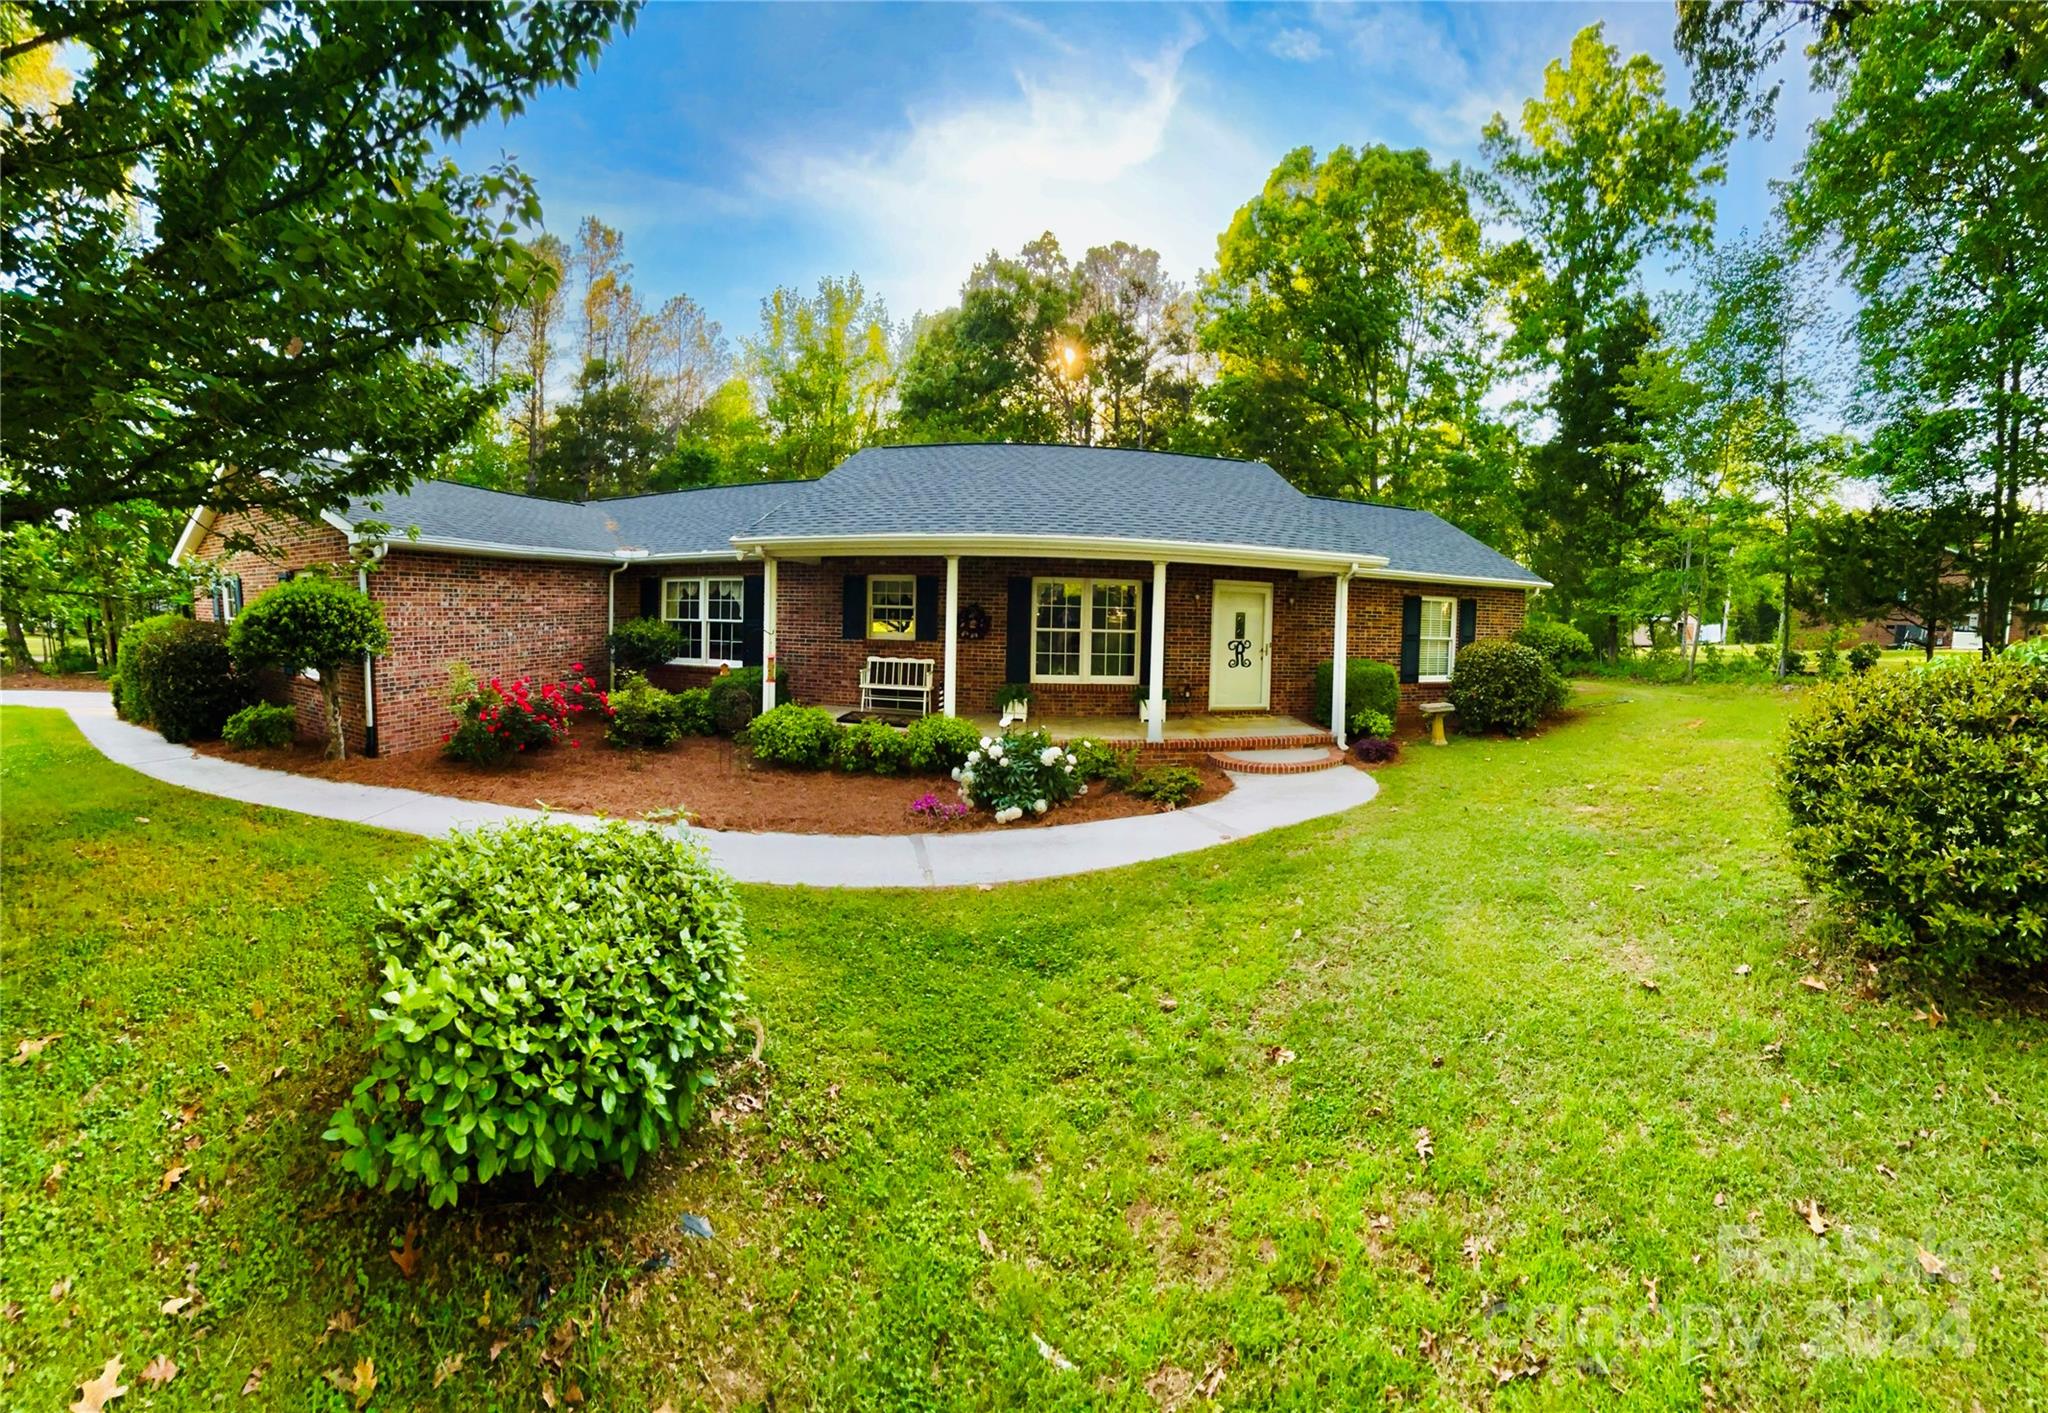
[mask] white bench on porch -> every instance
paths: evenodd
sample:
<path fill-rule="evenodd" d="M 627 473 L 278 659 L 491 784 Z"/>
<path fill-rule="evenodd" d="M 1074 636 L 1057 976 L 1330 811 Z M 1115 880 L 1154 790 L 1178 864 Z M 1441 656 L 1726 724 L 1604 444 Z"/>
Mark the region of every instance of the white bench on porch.
<path fill-rule="evenodd" d="M 870 656 L 860 674 L 861 710 L 865 711 L 921 717 L 930 713 L 933 665 L 930 660 L 921 658 L 891 658 Z"/>

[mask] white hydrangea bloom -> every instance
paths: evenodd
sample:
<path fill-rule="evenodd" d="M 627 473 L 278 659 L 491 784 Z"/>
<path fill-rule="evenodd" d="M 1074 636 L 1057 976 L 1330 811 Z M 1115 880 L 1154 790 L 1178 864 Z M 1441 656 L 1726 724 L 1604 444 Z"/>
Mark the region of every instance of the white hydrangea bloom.
<path fill-rule="evenodd" d="M 1039 755 L 1039 763 L 1044 766 L 1051 766 L 1061 758 L 1063 751 L 1057 746 L 1048 745 Z"/>
<path fill-rule="evenodd" d="M 990 737 L 984 736 L 979 739 L 979 746 L 984 750 L 988 749 L 993 743 Z"/>
<path fill-rule="evenodd" d="M 967 764 L 971 766 L 980 762 L 982 758 L 982 752 L 978 750 L 970 752 L 966 758 Z"/>
<path fill-rule="evenodd" d="M 1048 801 L 1042 797 L 1034 801 L 1032 807 L 1034 813 L 1041 815 L 1046 814 L 1048 807 Z"/>

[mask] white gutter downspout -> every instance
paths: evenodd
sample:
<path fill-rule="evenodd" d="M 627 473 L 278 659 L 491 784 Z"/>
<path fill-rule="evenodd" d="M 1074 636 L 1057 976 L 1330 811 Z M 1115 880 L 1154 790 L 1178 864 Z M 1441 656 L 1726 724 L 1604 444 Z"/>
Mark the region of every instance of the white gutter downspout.
<path fill-rule="evenodd" d="M 365 727 L 363 753 L 369 757 L 377 757 L 378 751 L 373 655 L 366 653 L 363 659 L 363 686 Z M 358 588 L 365 598 L 370 597 L 368 564 L 358 563 Z M 379 541 L 370 552 L 372 561 L 382 562 L 388 550 L 388 544 Z"/>
<path fill-rule="evenodd" d="M 615 627 L 616 581 L 618 574 L 646 557 L 647 550 L 620 551 L 620 562 L 609 571 L 607 590 L 607 639 L 606 646 L 607 668 L 607 691 L 616 690 L 616 666 L 609 639 Z"/>

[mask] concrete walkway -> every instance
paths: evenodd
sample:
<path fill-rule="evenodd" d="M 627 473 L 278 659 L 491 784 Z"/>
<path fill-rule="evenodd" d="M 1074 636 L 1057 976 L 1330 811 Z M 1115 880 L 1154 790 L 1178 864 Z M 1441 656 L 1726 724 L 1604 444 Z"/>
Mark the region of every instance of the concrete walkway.
<path fill-rule="evenodd" d="M 940 834 L 846 836 L 694 830 L 720 866 L 742 882 L 833 887 L 921 887 L 1003 883 L 1064 876 L 1178 855 L 1363 805 L 1375 796 L 1378 786 L 1365 772 L 1347 768 L 1290 776 L 1232 775 L 1234 791 L 1216 802 L 1168 813 L 1010 831 L 989 829 Z M 593 828 L 597 819 L 397 789 L 310 778 L 198 754 L 117 719 L 106 694 L 68 691 L 0 691 L 0 704 L 67 710 L 85 738 L 111 760 L 165 783 L 237 801 L 431 837 L 483 825 L 545 818 L 559 824 Z"/>

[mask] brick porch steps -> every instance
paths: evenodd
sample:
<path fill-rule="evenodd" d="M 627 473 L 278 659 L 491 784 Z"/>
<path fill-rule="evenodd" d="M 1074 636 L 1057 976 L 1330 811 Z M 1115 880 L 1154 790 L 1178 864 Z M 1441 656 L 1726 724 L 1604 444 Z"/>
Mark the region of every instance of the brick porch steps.
<path fill-rule="evenodd" d="M 1231 772 L 1268 775 L 1290 775 L 1314 772 L 1341 766 L 1345 760 L 1345 754 L 1323 740 L 1309 746 L 1253 749 L 1237 752 L 1211 750 L 1208 757 L 1214 765 Z"/>

